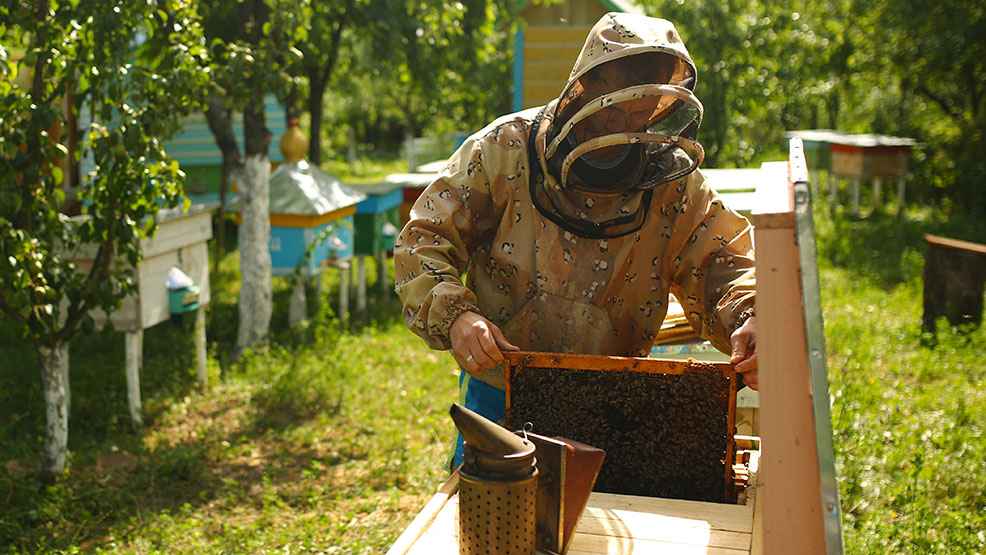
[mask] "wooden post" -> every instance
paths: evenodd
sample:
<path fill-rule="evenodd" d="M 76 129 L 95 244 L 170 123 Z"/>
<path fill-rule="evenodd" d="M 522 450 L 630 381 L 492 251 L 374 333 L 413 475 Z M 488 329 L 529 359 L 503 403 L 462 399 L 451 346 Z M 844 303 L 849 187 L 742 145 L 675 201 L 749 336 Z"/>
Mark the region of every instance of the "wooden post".
<path fill-rule="evenodd" d="M 897 181 L 897 212 L 899 216 L 903 214 L 905 199 L 905 194 L 906 176 L 900 176 Z"/>
<path fill-rule="evenodd" d="M 388 259 L 386 251 L 382 250 L 378 253 L 378 280 L 381 294 L 384 300 L 389 299 L 389 295 L 393 284 L 389 278 L 389 275 L 387 261 Z"/>
<path fill-rule="evenodd" d="M 858 177 L 851 177 L 852 191 L 852 216 L 858 216 L 860 212 L 860 193 L 861 179 Z"/>
<path fill-rule="evenodd" d="M 357 280 L 356 289 L 357 287 L 356 297 L 357 313 L 363 315 L 366 310 L 366 280 L 365 255 L 357 255 Z"/>
<path fill-rule="evenodd" d="M 348 323 L 349 315 L 349 295 L 350 271 L 351 265 L 343 261 L 343 265 L 339 267 L 340 273 L 339 298 L 339 312 L 338 317 L 344 326 Z"/>
<path fill-rule="evenodd" d="M 927 246 L 925 261 L 923 330 L 933 332 L 936 318 L 944 315 L 952 325 L 981 322 L 983 317 L 984 284 L 986 284 L 986 245 L 929 235 L 925 235 Z"/>

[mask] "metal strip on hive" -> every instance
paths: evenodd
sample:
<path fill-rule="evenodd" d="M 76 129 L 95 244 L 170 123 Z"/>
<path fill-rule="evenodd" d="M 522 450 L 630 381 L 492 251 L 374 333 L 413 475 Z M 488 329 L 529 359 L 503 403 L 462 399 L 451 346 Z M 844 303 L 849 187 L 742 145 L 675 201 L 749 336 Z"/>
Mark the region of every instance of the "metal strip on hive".
<path fill-rule="evenodd" d="M 536 434 L 569 438 L 604 450 L 608 453 L 596 484 L 596 491 L 625 494 L 719 502 L 733 502 L 732 472 L 737 380 L 732 364 L 689 360 L 666 360 L 645 358 L 523 352 L 505 353 L 507 427 L 518 430 L 530 421 Z"/>

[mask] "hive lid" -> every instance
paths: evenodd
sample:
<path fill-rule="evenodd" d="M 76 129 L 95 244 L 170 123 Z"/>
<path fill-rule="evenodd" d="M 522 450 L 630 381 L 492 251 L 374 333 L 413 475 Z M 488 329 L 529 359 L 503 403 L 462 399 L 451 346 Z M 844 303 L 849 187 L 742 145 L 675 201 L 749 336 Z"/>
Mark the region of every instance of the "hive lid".
<path fill-rule="evenodd" d="M 354 205 L 366 198 L 365 194 L 359 192 L 344 184 L 336 177 L 305 161 L 294 163 L 283 163 L 270 176 L 270 214 L 323 215 L 345 207 Z"/>
<path fill-rule="evenodd" d="M 276 214 L 316 216 L 327 214 L 340 209 L 355 205 L 366 199 L 367 195 L 354 189 L 334 176 L 305 161 L 294 163 L 284 163 L 272 172 L 269 181 L 269 214 Z M 241 207 L 239 197 L 229 202 L 226 211 L 232 213 L 241 212 Z"/>

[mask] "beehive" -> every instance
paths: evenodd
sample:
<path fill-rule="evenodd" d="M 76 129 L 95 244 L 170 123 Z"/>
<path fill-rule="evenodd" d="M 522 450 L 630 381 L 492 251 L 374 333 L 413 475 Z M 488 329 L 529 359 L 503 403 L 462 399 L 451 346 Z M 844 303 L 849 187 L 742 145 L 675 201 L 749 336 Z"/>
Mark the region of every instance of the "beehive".
<path fill-rule="evenodd" d="M 642 358 L 521 352 L 506 354 L 506 424 L 509 429 L 520 429 L 529 421 L 537 434 L 569 438 L 605 450 L 607 454 L 594 491 L 647 496 L 718 502 L 733 502 L 732 479 L 733 443 L 737 381 L 731 364 Z"/>

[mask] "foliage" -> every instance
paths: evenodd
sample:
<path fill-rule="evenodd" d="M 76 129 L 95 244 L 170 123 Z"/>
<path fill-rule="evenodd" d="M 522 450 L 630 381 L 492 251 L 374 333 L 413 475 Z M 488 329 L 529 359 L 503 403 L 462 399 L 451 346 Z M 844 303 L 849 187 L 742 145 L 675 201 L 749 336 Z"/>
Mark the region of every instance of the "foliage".
<path fill-rule="evenodd" d="M 154 216 L 161 207 L 174 207 L 180 199 L 182 174 L 160 144 L 178 128 L 180 116 L 194 108 L 207 84 L 200 68 L 203 51 L 194 15 L 183 2 L 143 4 L 125 9 L 82 0 L 72 3 L 5 3 L 0 10 L 4 23 L 0 37 L 23 48 L 25 55 L 16 70 L 24 74 L 26 87 L 0 79 L 0 133 L 3 137 L 0 177 L 0 305 L 7 316 L 24 324 L 28 338 L 37 345 L 51 347 L 73 336 L 94 308 L 113 309 L 132 288 L 131 268 L 141 258 L 138 240 L 153 233 Z M 60 161 L 77 162 L 80 156 L 91 158 L 94 169 L 69 190 Z M 92 269 L 81 273 L 69 254 L 86 244 L 97 245 Z M 69 142 L 68 128 L 79 118 L 80 148 Z M 72 220 L 65 211 L 73 201 L 81 204 L 82 217 Z M 70 103 L 68 114 L 61 107 L 66 98 Z"/>
<path fill-rule="evenodd" d="M 986 349 L 986 327 L 959 329 L 949 327 L 943 318 L 935 334 L 921 333 L 922 312 L 923 232 L 959 237 L 986 235 L 982 221 L 954 221 L 921 209 L 901 219 L 880 216 L 860 222 L 816 212 L 834 435 L 847 553 L 973 553 L 986 551 L 986 516 L 986 437 L 982 426 L 986 418 L 986 373 L 980 357 Z"/>
<path fill-rule="evenodd" d="M 404 134 L 418 136 L 426 131 L 439 132 L 470 130 L 482 126 L 506 109 L 508 98 L 507 82 L 502 76 L 509 73 L 510 45 L 516 23 L 512 2 L 479 0 L 464 2 L 448 2 L 444 0 L 410 3 L 391 0 L 377 0 L 366 4 L 368 25 L 366 34 L 356 31 L 349 35 L 346 45 L 348 57 L 338 95 L 329 102 L 339 104 L 346 124 L 355 120 L 359 139 L 374 140 L 378 137 L 374 124 L 388 124 L 394 117 L 405 133 L 396 133 L 398 140 Z"/>
<path fill-rule="evenodd" d="M 205 52 L 195 15 L 186 2 L 178 0 L 117 5 L 99 1 L 53 2 L 46 0 L 30 3 L 15 1 L 0 4 L 0 39 L 24 50 L 15 79 L 0 80 L 0 209 L 0 311 L 21 325 L 24 335 L 38 350 L 48 415 L 43 472 L 51 478 L 63 471 L 68 427 L 66 410 L 69 404 L 67 346 L 71 337 L 92 324 L 92 310 L 113 311 L 134 288 L 133 269 L 141 259 L 141 240 L 153 235 L 159 209 L 175 207 L 181 196 L 182 172 L 161 146 L 178 128 L 181 116 L 195 108 L 208 84 L 202 61 Z M 75 175 L 81 157 L 93 164 L 88 176 Z M 6 72 L 13 74 L 14 66 L 5 62 Z"/>
<path fill-rule="evenodd" d="M 982 60 L 986 59 L 986 12 L 979 2 L 955 0 L 929 5 L 923 2 L 837 0 L 793 6 L 776 0 L 683 2 L 679 0 L 650 0 L 643 3 L 648 13 L 674 21 L 699 68 L 696 92 L 707 108 L 700 139 L 708 151 L 707 167 L 747 167 L 784 156 L 785 130 L 828 128 L 851 133 L 869 133 L 913 137 L 920 144 L 913 158 L 908 200 L 935 204 L 949 210 L 981 214 L 986 208 L 981 192 L 986 183 L 986 165 L 981 154 L 984 144 L 986 76 Z"/>
<path fill-rule="evenodd" d="M 0 552 L 46 553 L 97 552 L 109 553 L 296 552 L 383 553 L 444 478 L 441 462 L 450 445 L 452 425 L 446 411 L 455 394 L 454 364 L 446 354 L 430 352 L 400 322 L 398 300 L 370 299 L 367 317 L 343 333 L 331 309 L 338 282 L 334 273 L 325 275 L 325 297 L 314 301 L 316 316 L 303 337 L 288 331 L 278 333 L 269 349 L 254 351 L 230 367 L 219 382 L 217 360 L 228 360 L 226 350 L 235 337 L 235 325 L 220 325 L 216 318 L 232 318 L 236 310 L 236 290 L 214 290 L 208 327 L 213 387 L 206 396 L 195 393 L 194 347 L 186 327 L 159 325 L 145 331 L 145 429 L 133 436 L 126 427 L 125 383 L 118 365 L 123 349 L 118 335 L 100 334 L 74 346 L 92 379 L 77 390 L 72 417 L 86 422 L 74 436 L 72 474 L 65 481 L 39 491 L 27 471 L 37 440 L 33 432 L 44 418 L 37 407 L 19 402 L 19 397 L 36 395 L 39 384 L 4 379 L 17 369 L 0 361 L 0 392 L 0 400 L 20 425 L 0 427 L 0 451 L 6 455 L 0 468 L 0 499 L 7 503 L 0 517 Z M 235 285 L 236 253 L 222 260 L 223 283 Z M 292 283 L 285 279 L 276 283 L 276 306 L 285 307 Z M 286 314 L 275 314 L 276 329 L 285 329 Z"/>

